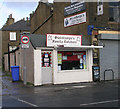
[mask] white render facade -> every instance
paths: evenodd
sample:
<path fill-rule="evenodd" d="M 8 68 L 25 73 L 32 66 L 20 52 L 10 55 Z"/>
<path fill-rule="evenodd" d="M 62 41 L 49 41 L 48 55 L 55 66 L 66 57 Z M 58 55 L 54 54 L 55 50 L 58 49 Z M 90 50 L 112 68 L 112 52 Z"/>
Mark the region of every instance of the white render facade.
<path fill-rule="evenodd" d="M 82 69 L 68 70 L 64 70 L 58 71 L 58 51 L 56 47 L 56 49 L 52 48 L 51 49 L 49 48 L 50 49 L 44 48 L 38 48 L 35 50 L 34 51 L 34 84 L 35 86 L 45 84 L 60 84 L 69 83 L 86 82 L 91 82 L 93 81 L 92 74 L 93 57 L 93 53 L 91 52 L 93 52 L 92 48 L 91 48 L 87 47 L 89 48 L 84 48 L 84 49 L 86 52 L 86 59 L 87 69 Z M 51 52 L 52 56 L 52 66 L 43 68 L 41 62 L 42 64 L 42 58 L 41 56 L 42 52 Z M 78 48 L 75 50 L 79 51 Z M 83 47 L 79 48 L 80 49 Z M 63 51 L 62 49 L 61 51 Z"/>
<path fill-rule="evenodd" d="M 93 64 L 93 48 L 103 48 L 103 46 L 95 46 L 91 45 L 91 46 L 86 45 L 82 45 L 79 47 L 72 47 L 54 46 L 55 47 L 38 46 L 34 47 L 34 46 L 36 43 L 33 44 L 31 41 L 30 46 L 27 50 L 26 48 L 26 56 L 25 61 L 26 59 L 26 64 L 27 82 L 33 83 L 32 84 L 35 86 L 37 86 L 45 84 L 62 84 L 69 83 L 88 82 L 92 82 L 93 80 L 92 68 Z M 23 63 L 24 57 L 23 59 L 24 54 L 24 50 L 23 49 L 19 50 L 21 51 L 20 56 L 21 54 L 20 71 L 20 77 L 23 81 L 23 71 L 24 67 Z M 80 55 L 85 55 L 85 63 L 84 68 L 79 68 L 81 67 L 80 64 Z M 61 55 L 61 58 L 58 57 Z M 78 63 L 76 64 L 76 61 Z M 77 65 L 78 64 L 79 64 L 78 67 Z M 39 44 L 39 41 L 38 42 Z"/>
<path fill-rule="evenodd" d="M 41 85 L 46 83 L 50 84 L 48 83 L 56 84 L 70 83 L 77 82 L 88 82 L 92 81 L 92 67 L 93 63 L 92 58 L 92 49 L 86 50 L 87 54 L 87 62 L 88 68 L 84 70 L 66 70 L 58 71 L 57 56 L 57 50 L 54 50 L 50 51 L 54 53 L 52 53 L 52 74 L 51 74 L 52 76 L 52 81 L 49 81 L 47 82 L 45 78 L 42 78 L 43 73 L 47 73 L 43 71 L 45 70 L 42 70 L 41 61 L 41 55 L 42 49 L 38 50 L 34 50 L 34 85 Z M 48 71 L 50 74 L 49 69 L 47 68 L 44 69 L 48 69 Z M 47 78 L 51 77 L 51 76 L 47 77 L 47 74 L 46 77 Z"/>

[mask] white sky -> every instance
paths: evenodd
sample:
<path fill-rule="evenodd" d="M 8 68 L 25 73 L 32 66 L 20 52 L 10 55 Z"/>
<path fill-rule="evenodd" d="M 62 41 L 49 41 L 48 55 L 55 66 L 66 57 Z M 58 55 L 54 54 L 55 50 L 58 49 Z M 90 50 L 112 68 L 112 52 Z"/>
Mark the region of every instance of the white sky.
<path fill-rule="evenodd" d="M 37 8 L 38 4 L 38 3 L 40 0 L 0 0 L 0 28 L 2 28 L 4 24 L 5 24 L 7 19 L 10 14 L 12 14 L 13 18 L 15 18 L 15 22 L 20 20 L 21 19 L 28 17 L 29 17 L 29 14 Z M 70 0 L 56 0 L 59 2 L 72 1 Z M 84 0 L 87 1 L 98 1 L 96 0 Z M 118 0 L 108 0 L 109 1 L 120 1 Z M 53 2 L 53 0 L 48 0 L 48 2 Z M 45 2 L 43 1 L 47 1 L 45 0 L 41 0 L 41 1 Z M 103 0 L 103 1 L 107 1 L 107 0 Z M 77 0 L 72 0 L 75 1 Z"/>
<path fill-rule="evenodd" d="M 29 17 L 29 14 L 33 12 L 31 11 L 35 11 L 36 7 L 37 9 L 38 3 L 40 0 L 0 0 L 0 27 L 1 29 L 6 22 L 9 15 L 12 14 L 12 17 L 15 18 L 15 22 L 27 17 Z M 53 2 L 50 0 L 49 0 L 49 2 Z"/>

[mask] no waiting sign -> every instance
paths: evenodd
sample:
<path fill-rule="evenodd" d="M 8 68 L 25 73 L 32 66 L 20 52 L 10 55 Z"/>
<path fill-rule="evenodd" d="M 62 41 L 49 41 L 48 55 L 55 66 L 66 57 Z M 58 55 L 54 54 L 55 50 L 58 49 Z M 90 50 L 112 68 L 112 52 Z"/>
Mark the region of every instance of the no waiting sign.
<path fill-rule="evenodd" d="M 23 36 L 21 36 L 21 44 L 22 46 L 20 47 L 25 48 L 29 48 L 29 37 L 25 35 Z"/>

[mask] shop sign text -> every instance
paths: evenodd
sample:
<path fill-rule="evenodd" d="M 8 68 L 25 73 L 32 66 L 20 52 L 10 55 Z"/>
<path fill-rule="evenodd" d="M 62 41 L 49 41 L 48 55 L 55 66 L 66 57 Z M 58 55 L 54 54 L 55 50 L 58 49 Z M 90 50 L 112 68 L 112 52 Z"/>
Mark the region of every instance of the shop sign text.
<path fill-rule="evenodd" d="M 86 21 L 86 12 L 79 14 L 65 18 L 64 19 L 64 27 L 66 27 L 78 24 L 85 23 Z"/>
<path fill-rule="evenodd" d="M 64 8 L 64 16 L 65 16 L 78 12 L 85 10 L 85 2 L 83 1 L 81 2 L 79 2 L 72 4 L 71 5 Z"/>
<path fill-rule="evenodd" d="M 82 38 L 81 40 L 82 36 L 80 35 L 70 35 L 56 34 L 47 34 L 47 43 L 46 41 L 47 45 L 47 46 L 51 47 L 56 46 L 61 46 L 61 45 L 65 47 L 77 47 L 81 46 L 81 42 Z"/>

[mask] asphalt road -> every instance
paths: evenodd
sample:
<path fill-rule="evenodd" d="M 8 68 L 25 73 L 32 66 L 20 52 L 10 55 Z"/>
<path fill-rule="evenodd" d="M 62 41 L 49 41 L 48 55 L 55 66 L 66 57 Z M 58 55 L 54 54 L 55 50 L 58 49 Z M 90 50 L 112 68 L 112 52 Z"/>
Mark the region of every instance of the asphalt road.
<path fill-rule="evenodd" d="M 118 88 L 119 86 L 118 81 L 111 81 L 96 83 L 97 82 L 87 83 L 83 83 L 56 85 L 47 85 L 36 87 L 30 85 L 26 87 L 27 86 L 24 86 L 22 82 L 13 82 L 11 81 L 11 77 L 6 77 L 4 74 L 3 78 L 2 83 L 2 107 L 109 107 L 118 108 L 120 103 L 119 104 L 118 93 Z"/>

